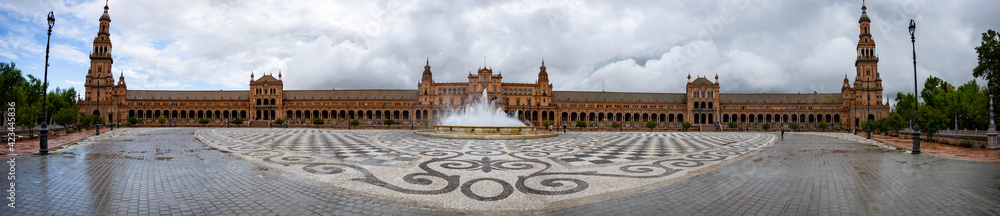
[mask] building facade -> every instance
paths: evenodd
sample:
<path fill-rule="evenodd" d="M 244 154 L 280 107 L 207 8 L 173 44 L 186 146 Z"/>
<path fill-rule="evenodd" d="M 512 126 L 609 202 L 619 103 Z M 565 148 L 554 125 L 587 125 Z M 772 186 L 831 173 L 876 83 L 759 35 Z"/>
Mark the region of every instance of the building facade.
<path fill-rule="evenodd" d="M 729 122 L 735 122 L 743 128 L 758 129 L 766 122 L 775 128 L 797 122 L 803 128 L 814 128 L 823 121 L 833 128 L 854 128 L 864 121 L 887 117 L 890 109 L 883 101 L 875 44 L 869 29 L 870 22 L 864 5 L 859 23 L 860 30 L 856 63 L 857 75 L 852 86 L 846 76 L 840 93 L 771 94 L 721 93 L 718 75 L 713 81 L 705 77 L 688 78 L 685 93 L 662 93 L 555 91 L 542 61 L 535 83 L 504 83 L 502 74 L 485 67 L 469 74 L 466 82 L 435 82 L 429 61 L 427 61 L 416 90 L 284 90 L 281 74 L 250 75 L 249 90 L 219 91 L 184 91 L 128 90 L 122 73 L 116 83 L 112 73 L 113 59 L 109 30 L 111 20 L 105 5 L 98 33 L 94 40 L 94 51 L 90 54 L 91 64 L 86 77 L 85 99 L 78 102 L 80 115 L 100 115 L 112 123 L 123 123 L 133 117 L 144 123 L 152 123 L 163 115 L 174 125 L 194 125 L 200 119 L 209 119 L 212 124 L 223 124 L 236 117 L 258 122 L 268 122 L 280 118 L 292 125 L 311 124 L 313 119 L 319 118 L 327 125 L 346 127 L 351 120 L 360 120 L 363 125 L 380 125 L 384 119 L 392 119 L 400 125 L 434 125 L 439 117 L 455 107 L 460 107 L 485 95 L 526 123 L 540 125 L 546 121 L 558 126 L 575 126 L 577 121 L 584 121 L 591 128 L 609 128 L 612 122 L 618 122 L 625 128 L 643 128 L 647 122 L 655 122 L 660 129 L 680 129 L 683 122 L 690 122 L 703 131 L 714 130 Z"/>

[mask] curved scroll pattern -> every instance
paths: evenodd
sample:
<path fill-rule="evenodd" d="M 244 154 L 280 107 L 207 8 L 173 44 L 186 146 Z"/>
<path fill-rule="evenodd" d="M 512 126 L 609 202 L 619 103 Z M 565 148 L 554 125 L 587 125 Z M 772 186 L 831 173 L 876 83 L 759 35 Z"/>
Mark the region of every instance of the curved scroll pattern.
<path fill-rule="evenodd" d="M 350 181 L 409 195 L 438 195 L 457 194 L 475 202 L 499 202 L 514 196 L 569 196 L 583 191 L 622 187 L 632 181 L 667 178 L 681 171 L 697 169 L 739 156 L 774 142 L 774 136 L 766 134 L 734 133 L 579 133 L 544 139 L 513 141 L 481 140 L 452 140 L 417 136 L 398 131 L 346 131 L 307 129 L 211 129 L 195 132 L 198 139 L 209 145 L 234 154 L 281 167 L 289 167 L 313 175 L 351 175 Z M 593 181 L 597 179 L 615 179 L 612 181 Z M 258 130 L 281 130 L 266 133 Z M 607 182 L 620 183 L 610 187 Z"/>

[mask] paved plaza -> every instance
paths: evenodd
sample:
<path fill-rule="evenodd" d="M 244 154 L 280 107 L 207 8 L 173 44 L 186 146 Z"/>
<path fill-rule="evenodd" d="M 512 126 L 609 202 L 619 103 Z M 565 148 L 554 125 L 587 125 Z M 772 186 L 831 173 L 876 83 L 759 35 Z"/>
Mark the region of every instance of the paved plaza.
<path fill-rule="evenodd" d="M 270 214 L 284 215 L 415 214 L 491 213 L 597 215 L 824 215 L 999 215 L 1000 209 L 1000 163 L 963 161 L 926 155 L 914 155 L 848 140 L 858 140 L 847 134 L 787 134 L 783 140 L 773 133 L 688 133 L 614 132 L 570 133 L 551 138 L 531 140 L 453 140 L 425 137 L 402 130 L 254 129 L 141 128 L 117 130 L 83 140 L 49 156 L 34 155 L 17 158 L 17 208 L 0 210 L 0 215 L 29 214 L 81 214 L 100 215 L 171 214 L 175 215 Z"/>

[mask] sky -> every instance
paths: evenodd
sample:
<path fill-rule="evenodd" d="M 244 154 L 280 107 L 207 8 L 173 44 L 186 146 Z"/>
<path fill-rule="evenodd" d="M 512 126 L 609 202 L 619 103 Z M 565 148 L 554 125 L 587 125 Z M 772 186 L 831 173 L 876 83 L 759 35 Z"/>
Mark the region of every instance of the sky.
<path fill-rule="evenodd" d="M 503 73 L 505 82 L 534 83 L 543 59 L 555 90 L 683 93 L 688 76 L 718 77 L 722 93 L 839 93 L 845 74 L 853 85 L 862 0 L 803 1 L 799 0 L 741 0 L 587 1 L 583 0 L 441 1 L 211 0 L 131 1 L 109 1 L 115 77 L 123 73 L 129 89 L 164 90 L 247 90 L 251 74 L 282 74 L 285 89 L 415 89 L 428 59 L 436 82 L 467 82 L 467 74 L 484 66 Z M 913 50 L 907 29 L 910 18 L 916 21 L 916 68 L 920 84 L 929 76 L 939 77 L 957 86 L 973 79 L 971 73 L 977 62 L 974 48 L 980 44 L 981 33 L 991 28 L 1000 31 L 1000 0 L 874 0 L 866 2 L 886 97 L 890 101 L 897 92 L 913 92 Z M 82 89 L 90 59 L 88 57 L 106 1 L 41 0 L 4 0 L 0 4 L 0 62 L 14 62 L 24 73 L 43 77 L 46 40 L 46 14 L 52 10 L 57 18 L 52 31 L 49 75 L 50 87 Z"/>

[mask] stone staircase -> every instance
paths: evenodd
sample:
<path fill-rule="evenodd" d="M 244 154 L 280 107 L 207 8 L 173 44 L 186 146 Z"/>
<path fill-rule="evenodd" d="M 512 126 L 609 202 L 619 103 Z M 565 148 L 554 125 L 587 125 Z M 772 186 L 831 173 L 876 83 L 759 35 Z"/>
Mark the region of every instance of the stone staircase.
<path fill-rule="evenodd" d="M 250 128 L 268 128 L 269 126 L 269 121 L 251 121 L 249 125 Z"/>

